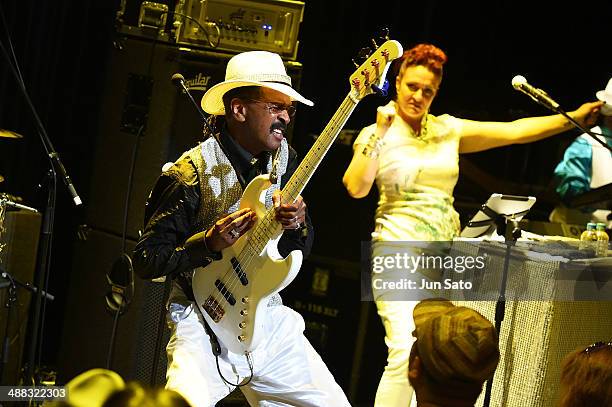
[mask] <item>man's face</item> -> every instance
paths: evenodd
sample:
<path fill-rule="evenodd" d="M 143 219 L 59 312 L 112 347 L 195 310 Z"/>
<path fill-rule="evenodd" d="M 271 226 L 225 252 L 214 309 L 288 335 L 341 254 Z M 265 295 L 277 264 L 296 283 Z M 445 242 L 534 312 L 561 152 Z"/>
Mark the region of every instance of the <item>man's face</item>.
<path fill-rule="evenodd" d="M 290 113 L 294 111 L 291 104 L 291 100 L 287 95 L 272 89 L 261 87 L 260 96 L 256 99 L 243 99 L 245 110 L 245 123 L 249 131 L 249 134 L 246 147 L 252 154 L 256 155 L 263 151 L 274 151 L 280 146 L 281 142 L 286 135 L 287 127 L 291 119 Z"/>

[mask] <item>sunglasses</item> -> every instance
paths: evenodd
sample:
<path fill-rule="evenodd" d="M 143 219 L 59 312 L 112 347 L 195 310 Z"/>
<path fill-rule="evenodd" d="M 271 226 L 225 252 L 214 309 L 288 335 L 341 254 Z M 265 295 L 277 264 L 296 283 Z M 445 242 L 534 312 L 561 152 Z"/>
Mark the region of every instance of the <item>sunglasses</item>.
<path fill-rule="evenodd" d="M 589 346 L 583 350 L 584 353 L 589 354 L 600 350 L 605 348 L 606 347 L 612 348 L 612 342 L 607 342 L 599 341 Z"/>
<path fill-rule="evenodd" d="M 290 104 L 288 105 L 260 100 L 254 99 L 243 99 L 253 103 L 260 103 L 265 104 L 270 114 L 277 115 L 281 114 L 285 110 L 291 119 L 296 115 L 296 107 Z"/>

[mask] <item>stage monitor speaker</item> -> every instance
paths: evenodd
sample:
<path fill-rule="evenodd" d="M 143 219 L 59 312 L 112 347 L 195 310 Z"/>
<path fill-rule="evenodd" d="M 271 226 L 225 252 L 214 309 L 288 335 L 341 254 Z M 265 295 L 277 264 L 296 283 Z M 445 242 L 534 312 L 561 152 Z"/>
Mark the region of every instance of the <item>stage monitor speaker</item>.
<path fill-rule="evenodd" d="M 64 383 L 86 370 L 106 366 L 114 315 L 105 308 L 105 296 L 111 290 L 105 274 L 111 270 L 113 264 L 122 254 L 122 241 L 120 237 L 97 230 L 85 230 L 80 232 L 80 238 L 76 243 L 65 314 L 65 321 L 58 373 L 59 383 Z M 168 293 L 168 283 L 158 283 L 135 278 L 135 288 L 133 298 L 126 312 L 120 317 L 115 337 L 114 356 L 110 367 L 126 380 L 138 380 L 143 383 L 154 385 L 165 383 L 166 361 L 165 346 L 169 338 L 169 330 L 166 323 L 165 303 Z M 129 239 L 126 243 L 126 250 L 130 255 L 136 243 Z"/>
<path fill-rule="evenodd" d="M 128 185 L 132 186 L 127 220 L 127 236 L 136 240 L 143 223 L 145 202 L 164 164 L 178 159 L 183 152 L 193 147 L 203 139 L 203 125 L 201 116 L 185 95 L 181 95 L 171 80 L 172 74 L 181 73 L 197 104 L 206 90 L 224 79 L 227 61 L 233 55 L 214 52 L 195 51 L 178 47 L 174 44 L 135 37 L 124 36 L 117 39 L 110 53 L 109 69 L 99 115 L 98 133 L 93 154 L 93 165 L 87 212 L 87 223 L 94 228 L 117 234 L 122 234 L 124 209 Z M 299 88 L 301 64 L 288 62 L 286 67 L 295 87 Z M 135 154 L 133 178 L 128 179 Z"/>
<path fill-rule="evenodd" d="M 0 224 L 0 243 L 5 245 L 0 251 L 0 268 L 21 283 L 33 284 L 36 265 L 37 251 L 40 233 L 41 221 L 41 214 L 23 211 L 7 211 L 5 215 L 4 224 Z M 4 359 L 4 352 L 8 352 L 7 362 L 3 369 L 3 375 L 0 385 L 15 385 L 19 383 L 20 371 L 21 366 L 30 306 L 32 295 L 29 291 L 23 288 L 17 287 L 16 294 L 17 301 L 7 308 L 8 292 L 10 286 L 7 280 L 0 278 L 0 340 L 2 344 L 8 338 L 8 348 L 0 351 Z M 6 321 L 11 322 L 7 330 Z M 10 308 L 10 319 L 7 312 Z"/>

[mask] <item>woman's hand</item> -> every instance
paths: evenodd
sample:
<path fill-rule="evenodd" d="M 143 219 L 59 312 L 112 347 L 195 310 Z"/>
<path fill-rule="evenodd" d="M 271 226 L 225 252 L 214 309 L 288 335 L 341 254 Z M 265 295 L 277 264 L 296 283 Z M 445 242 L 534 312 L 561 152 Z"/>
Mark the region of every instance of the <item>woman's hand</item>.
<path fill-rule="evenodd" d="M 380 138 L 384 137 L 387 131 L 393 122 L 394 119 L 397 112 L 396 111 L 395 102 L 390 102 L 389 104 L 382 106 L 377 107 L 376 128 L 376 136 Z"/>

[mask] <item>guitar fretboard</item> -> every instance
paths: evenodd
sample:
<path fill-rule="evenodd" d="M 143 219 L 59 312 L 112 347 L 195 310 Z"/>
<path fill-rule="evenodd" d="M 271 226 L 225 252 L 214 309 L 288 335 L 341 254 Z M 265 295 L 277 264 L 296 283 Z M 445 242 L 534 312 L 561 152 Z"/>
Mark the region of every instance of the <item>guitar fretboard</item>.
<path fill-rule="evenodd" d="M 348 119 L 358 103 L 348 94 L 336 112 L 326 126 L 285 186 L 282 191 L 282 203 L 292 203 L 301 193 L 312 176 Z M 274 209 L 270 209 L 251 234 L 250 241 L 253 250 L 253 254 L 260 254 L 269 240 L 273 237 L 280 226 L 275 220 Z"/>

